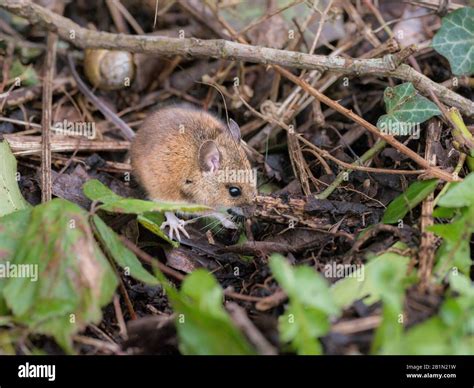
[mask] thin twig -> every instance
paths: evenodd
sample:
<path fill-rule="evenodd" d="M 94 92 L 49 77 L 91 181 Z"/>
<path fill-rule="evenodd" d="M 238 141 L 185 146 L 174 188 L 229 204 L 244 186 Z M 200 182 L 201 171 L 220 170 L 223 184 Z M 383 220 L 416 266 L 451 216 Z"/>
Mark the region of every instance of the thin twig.
<path fill-rule="evenodd" d="M 226 304 L 226 307 L 238 328 L 240 328 L 245 334 L 249 340 L 255 347 L 260 355 L 277 355 L 278 353 L 277 349 L 268 342 L 268 341 L 262 334 L 255 326 L 251 320 L 249 319 L 245 310 L 234 302 L 230 302 Z"/>
<path fill-rule="evenodd" d="M 124 18 L 120 11 L 116 5 L 117 4 L 117 0 L 105 0 L 105 2 L 108 8 L 113 21 L 119 33 L 129 33 L 129 30 Z"/>
<path fill-rule="evenodd" d="M 52 136 L 50 140 L 51 150 L 53 152 L 60 152 L 87 151 L 125 151 L 130 149 L 130 142 L 124 141 L 88 139 L 83 137 L 78 137 Z M 26 136 L 14 134 L 4 134 L 3 136 L 5 140 L 7 140 L 12 150 L 15 155 L 26 155 L 37 154 L 41 152 L 41 136 Z"/>
<path fill-rule="evenodd" d="M 394 77 L 406 81 L 413 82 L 418 89 L 426 95 L 432 89 L 443 102 L 450 106 L 456 107 L 465 114 L 469 116 L 474 116 L 474 103 L 419 73 L 409 66 L 403 64 L 397 67 L 393 55 L 389 54 L 383 58 L 367 59 L 358 59 L 305 54 L 305 53 L 261 47 L 219 39 L 215 40 L 204 40 L 192 38 L 173 38 L 161 36 L 139 36 L 95 31 L 81 27 L 67 18 L 63 17 L 27 0 L 0 0 L 0 6 L 35 23 L 40 23 L 48 29 L 57 31 L 58 35 L 62 38 L 81 48 L 101 48 L 170 56 L 181 55 L 185 57 L 208 57 L 257 63 L 270 64 L 305 69 L 314 69 L 332 71 L 346 74 L 363 75 L 368 74 L 386 77 Z"/>
<path fill-rule="evenodd" d="M 418 254 L 419 265 L 420 287 L 422 291 L 427 289 L 430 280 L 435 254 L 436 244 L 435 246 L 436 238 L 434 233 L 428 230 L 428 227 L 434 224 L 433 214 L 434 204 L 434 193 L 431 193 L 423 202 L 420 222 L 421 236 L 420 248 Z M 435 143 L 439 141 L 441 133 L 441 124 L 439 120 L 433 118 L 428 125 L 426 136 L 425 158 L 433 165 L 435 165 L 437 159 Z"/>
<path fill-rule="evenodd" d="M 41 175 L 42 203 L 52 200 L 52 184 L 51 161 L 51 154 L 50 131 L 51 121 L 52 99 L 52 90 L 54 74 L 56 63 L 56 53 L 57 35 L 53 32 L 49 32 L 47 36 L 47 53 L 44 65 L 43 90 L 42 99 L 42 152 Z"/>
<path fill-rule="evenodd" d="M 282 290 L 280 289 L 271 295 L 261 299 L 256 305 L 256 309 L 259 311 L 266 311 L 278 306 L 284 302 L 288 299 L 288 298 L 287 294 Z"/>
<path fill-rule="evenodd" d="M 157 266 L 164 274 L 170 276 L 175 279 L 179 281 L 183 281 L 185 276 L 179 272 L 172 269 L 151 256 L 139 248 L 129 240 L 122 236 L 121 235 L 121 240 L 124 244 L 129 249 L 137 255 L 140 259 L 148 264 L 153 266 Z M 223 293 L 228 297 L 239 300 L 250 302 L 258 302 L 263 298 L 249 295 L 244 295 L 231 291 L 226 291 Z"/>
<path fill-rule="evenodd" d="M 6 52 L 4 56 L 3 55 L 2 72 L 2 80 L 0 83 L 0 94 L 3 93 L 5 86 L 6 86 L 9 79 L 10 70 L 13 60 L 13 56 L 15 45 L 11 42 L 7 42 Z M 3 109 L 3 105 L 5 101 L 5 98 L 2 102 L 2 107 L 0 107 L 0 113 Z M 12 85 L 13 89 L 14 85 Z M 7 95 L 9 94 L 8 92 Z"/>
<path fill-rule="evenodd" d="M 120 297 L 116 294 L 115 294 L 113 299 L 113 303 L 116 317 L 119 328 L 119 332 L 121 336 L 123 339 L 127 339 L 128 337 L 127 329 L 124 318 L 122 310 L 120 304 Z"/>
<path fill-rule="evenodd" d="M 85 345 L 91 346 L 104 353 L 117 355 L 120 354 L 124 354 L 121 350 L 119 345 L 114 343 L 110 343 L 93 338 L 81 335 L 73 335 L 73 340 L 78 343 Z"/>
<path fill-rule="evenodd" d="M 347 335 L 358 333 L 374 329 L 378 327 L 382 321 L 382 317 L 378 315 L 374 315 L 372 316 L 364 317 L 336 323 L 331 328 L 331 332 L 340 334 Z"/>
<path fill-rule="evenodd" d="M 366 162 L 374 157 L 378 153 L 386 147 L 387 143 L 384 141 L 380 141 L 375 144 L 361 156 L 361 157 L 351 164 L 351 167 L 346 170 L 339 173 L 334 181 L 323 191 L 316 196 L 316 198 L 321 199 L 327 199 L 342 182 L 348 178 L 349 174 L 353 172 L 353 167 L 358 166 Z"/>

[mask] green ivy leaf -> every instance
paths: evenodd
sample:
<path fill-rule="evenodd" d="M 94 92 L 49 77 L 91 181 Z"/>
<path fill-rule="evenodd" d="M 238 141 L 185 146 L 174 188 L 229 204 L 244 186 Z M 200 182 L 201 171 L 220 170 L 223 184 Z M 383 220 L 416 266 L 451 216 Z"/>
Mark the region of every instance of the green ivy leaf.
<path fill-rule="evenodd" d="M 269 265 L 275 278 L 288 295 L 289 299 L 289 305 L 284 314 L 279 317 L 279 328 L 281 340 L 285 342 L 290 342 L 294 350 L 299 354 L 322 354 L 322 348 L 317 338 L 329 333 L 330 326 L 330 317 L 339 315 L 339 309 L 334 302 L 325 279 L 311 268 L 306 266 L 302 266 L 294 268 L 281 255 L 275 254 L 270 257 Z"/>
<path fill-rule="evenodd" d="M 16 177 L 16 172 L 17 162 L 7 142 L 5 141 L 0 142 L 0 161 L 1 159 L 0 168 L 0 217 L 15 211 L 28 208 L 30 206 L 25 200 L 21 194 Z"/>
<path fill-rule="evenodd" d="M 147 284 L 154 285 L 159 284 L 158 280 L 144 268 L 134 253 L 132 252 L 123 245 L 119 238 L 113 230 L 105 224 L 99 216 L 95 215 L 92 217 L 97 233 L 97 237 L 109 252 L 115 261 L 121 268 L 125 270 L 127 274 L 140 281 Z"/>
<path fill-rule="evenodd" d="M 383 132 L 394 135 L 401 135 L 412 134 L 409 132 L 415 130 L 417 125 L 436 115 L 441 114 L 437 106 L 426 98 L 418 94 L 412 83 L 407 82 L 394 87 L 389 87 L 384 90 L 384 100 L 386 107 L 387 114 L 380 117 L 377 123 L 377 127 Z M 404 131 L 408 131 L 406 134 Z"/>
<path fill-rule="evenodd" d="M 436 188 L 438 181 L 437 179 L 430 179 L 432 180 L 416 181 L 411 184 L 406 191 L 393 200 L 389 205 L 386 210 L 383 217 L 382 222 L 388 224 L 396 223 L 404 218 L 407 213 L 414 208 L 432 193 Z"/>
<path fill-rule="evenodd" d="M 453 74 L 458 75 L 470 75 L 474 74 L 474 8 L 468 7 L 464 7 L 454 11 L 442 18 L 442 23 L 441 27 L 435 35 L 433 39 L 433 48 L 439 53 L 448 59 Z"/>
<path fill-rule="evenodd" d="M 116 276 L 94 239 L 88 220 L 88 214 L 77 205 L 62 199 L 56 199 L 32 208 L 28 224 L 23 230 L 23 235 L 17 245 L 11 265 L 22 265 L 29 269 L 31 276 L 15 277 L 0 280 L 5 283 L 2 292 L 6 302 L 16 321 L 29 327 L 34 332 L 53 336 L 65 350 L 72 352 L 72 334 L 81 330 L 90 322 L 99 322 L 101 318 L 101 308 L 110 301 L 117 285 Z"/>
<path fill-rule="evenodd" d="M 243 335 L 235 326 L 223 306 L 223 293 L 222 289 L 214 277 L 205 270 L 198 269 L 186 277 L 182 284 L 180 292 L 176 291 L 167 281 L 163 283 L 177 316 L 176 323 L 178 333 L 180 350 L 183 354 L 194 355 L 249 355 L 256 354 Z"/>

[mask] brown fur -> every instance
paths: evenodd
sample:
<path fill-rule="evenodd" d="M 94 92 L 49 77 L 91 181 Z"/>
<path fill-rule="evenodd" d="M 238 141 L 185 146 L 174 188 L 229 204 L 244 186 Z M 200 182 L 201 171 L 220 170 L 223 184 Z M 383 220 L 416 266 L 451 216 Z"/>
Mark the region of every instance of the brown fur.
<path fill-rule="evenodd" d="M 205 173 L 199 162 L 199 150 L 204 141 L 211 140 L 215 142 L 221 155 L 219 170 L 250 170 L 251 166 L 242 147 L 231 135 L 225 124 L 207 112 L 192 107 L 182 106 L 171 106 L 159 110 L 151 114 L 145 121 L 137 133 L 131 148 L 131 155 L 132 167 L 135 175 L 151 199 L 204 204 L 215 208 L 240 206 L 251 202 L 256 194 L 256 188 L 249 181 L 245 182 L 231 183 L 222 181 L 222 176 L 215 173 Z M 228 190 L 229 186 L 236 186 L 240 188 L 242 193 L 238 198 L 231 197 Z"/>

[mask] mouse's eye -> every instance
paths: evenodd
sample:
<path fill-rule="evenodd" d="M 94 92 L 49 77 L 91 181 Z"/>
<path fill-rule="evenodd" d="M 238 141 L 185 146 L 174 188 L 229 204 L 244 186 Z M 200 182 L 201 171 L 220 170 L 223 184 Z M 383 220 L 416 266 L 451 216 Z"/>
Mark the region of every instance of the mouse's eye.
<path fill-rule="evenodd" d="M 240 188 L 234 186 L 230 186 L 232 187 L 229 187 L 229 194 L 233 197 L 237 197 L 241 195 L 241 191 Z"/>

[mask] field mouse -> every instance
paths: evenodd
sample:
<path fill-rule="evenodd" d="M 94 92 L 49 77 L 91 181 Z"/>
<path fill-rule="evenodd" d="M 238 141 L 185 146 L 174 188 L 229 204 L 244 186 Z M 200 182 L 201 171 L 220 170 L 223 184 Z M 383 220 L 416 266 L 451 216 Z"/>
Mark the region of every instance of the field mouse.
<path fill-rule="evenodd" d="M 162 108 L 150 114 L 145 120 L 137 132 L 131 147 L 131 163 L 134 174 L 151 200 L 161 200 L 188 203 L 196 203 L 206 205 L 216 210 L 227 210 L 251 203 L 257 193 L 256 186 L 256 176 L 241 145 L 240 127 L 231 119 L 228 125 L 211 114 L 194 106 L 181 104 Z M 169 227 L 169 234 L 172 239 L 174 232 L 180 241 L 180 231 L 189 238 L 188 234 L 184 228 L 185 222 L 171 212 L 165 212 L 166 220 L 161 227 Z M 217 218 L 226 226 L 225 222 L 233 224 L 220 213 L 214 211 L 212 215 Z"/>

